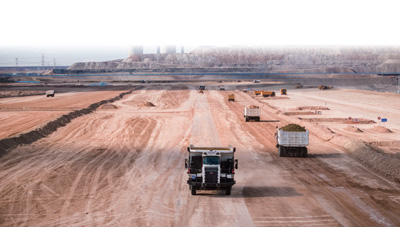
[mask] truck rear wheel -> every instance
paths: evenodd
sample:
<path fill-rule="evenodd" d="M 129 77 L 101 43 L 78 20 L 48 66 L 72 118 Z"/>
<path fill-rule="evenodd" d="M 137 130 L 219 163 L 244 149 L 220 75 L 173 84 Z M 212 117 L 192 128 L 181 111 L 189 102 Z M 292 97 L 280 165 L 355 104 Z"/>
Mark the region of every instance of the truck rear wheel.
<path fill-rule="evenodd" d="M 278 153 L 279 157 L 284 157 L 283 149 L 282 146 L 278 146 Z"/>
<path fill-rule="evenodd" d="M 308 155 L 308 149 L 305 147 L 303 150 L 303 157 L 307 157 Z"/>
<path fill-rule="evenodd" d="M 192 186 L 191 189 L 191 193 L 192 195 L 196 195 L 196 187 Z"/>
<path fill-rule="evenodd" d="M 245 117 L 245 121 L 248 122 L 249 121 L 248 117 Z"/>
<path fill-rule="evenodd" d="M 228 195 L 231 195 L 231 192 L 232 186 L 228 186 L 230 187 L 227 187 L 225 192 L 227 196 Z"/>

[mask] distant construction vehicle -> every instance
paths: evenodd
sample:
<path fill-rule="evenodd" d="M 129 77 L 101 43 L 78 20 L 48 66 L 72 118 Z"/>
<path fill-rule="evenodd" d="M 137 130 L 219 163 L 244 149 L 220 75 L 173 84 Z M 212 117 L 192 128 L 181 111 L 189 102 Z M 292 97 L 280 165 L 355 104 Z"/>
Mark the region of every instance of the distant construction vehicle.
<path fill-rule="evenodd" d="M 273 91 L 262 91 L 261 93 L 263 97 L 275 97 L 275 92 Z"/>
<path fill-rule="evenodd" d="M 219 88 L 219 90 L 225 90 L 225 87 L 222 85 L 220 85 Z"/>
<path fill-rule="evenodd" d="M 233 94 L 229 94 L 228 97 L 228 101 L 235 101 L 235 95 Z"/>
<path fill-rule="evenodd" d="M 296 124 L 290 124 L 286 126 L 279 129 L 277 126 L 277 131 L 275 134 L 276 142 L 276 146 L 278 149 L 278 153 L 279 157 L 294 156 L 307 157 L 308 153 L 306 146 L 310 145 L 309 144 L 309 131 L 302 127 Z"/>
<path fill-rule="evenodd" d="M 230 195 L 231 193 L 232 186 L 236 183 L 234 179 L 235 171 L 238 167 L 238 160 L 233 159 L 236 148 L 231 146 L 225 147 L 195 147 L 191 145 L 186 149 L 189 153 L 189 158 L 185 160 L 185 168 L 187 168 L 188 179 L 187 182 L 192 195 L 196 195 L 196 190 L 219 190 L 217 189 L 225 190 L 226 195 Z"/>
<path fill-rule="evenodd" d="M 287 95 L 287 89 L 280 89 L 281 96 L 282 95 Z"/>
<path fill-rule="evenodd" d="M 260 83 L 262 81 L 258 80 L 253 80 L 254 83 Z"/>
<path fill-rule="evenodd" d="M 298 84 L 298 86 L 297 84 L 295 88 L 303 88 L 303 85 L 302 84 Z"/>
<path fill-rule="evenodd" d="M 244 107 L 244 117 L 246 122 L 250 121 L 254 121 L 259 122 L 260 120 L 260 111 L 259 106 L 251 105 L 253 106 L 248 107 Z"/>
<path fill-rule="evenodd" d="M 55 93 L 55 90 L 47 90 L 46 93 L 46 97 L 54 97 Z"/>
<path fill-rule="evenodd" d="M 261 95 L 262 91 L 254 91 L 254 94 L 257 95 Z"/>
<path fill-rule="evenodd" d="M 333 87 L 332 86 L 321 85 L 318 87 L 321 91 L 322 90 L 332 89 Z"/>
<path fill-rule="evenodd" d="M 244 90 L 243 88 L 243 92 L 247 93 L 248 91 L 249 90 L 245 88 Z"/>
<path fill-rule="evenodd" d="M 200 85 L 199 88 L 199 90 L 205 90 L 205 85 Z"/>

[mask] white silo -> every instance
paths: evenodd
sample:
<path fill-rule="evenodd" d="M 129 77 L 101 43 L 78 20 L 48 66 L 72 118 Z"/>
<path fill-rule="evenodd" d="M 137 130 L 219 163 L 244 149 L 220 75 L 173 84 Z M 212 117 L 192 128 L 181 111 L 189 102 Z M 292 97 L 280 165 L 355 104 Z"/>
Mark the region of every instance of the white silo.
<path fill-rule="evenodd" d="M 160 46 L 160 53 L 163 54 L 169 54 L 176 53 L 176 46 L 174 45 L 162 45 L 164 46 Z"/>
<path fill-rule="evenodd" d="M 132 46 L 132 47 L 129 54 L 130 56 L 135 55 L 142 55 L 143 53 L 143 46 L 141 45 L 136 45 Z"/>

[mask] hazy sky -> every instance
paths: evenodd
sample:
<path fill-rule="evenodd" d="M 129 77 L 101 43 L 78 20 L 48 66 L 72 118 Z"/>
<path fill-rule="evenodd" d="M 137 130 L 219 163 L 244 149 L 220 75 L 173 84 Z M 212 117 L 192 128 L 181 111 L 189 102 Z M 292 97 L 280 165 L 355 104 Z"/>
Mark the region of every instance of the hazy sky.
<path fill-rule="evenodd" d="M 264 1 L 249 0 L 245 1 L 205 0 L 200 1 L 180 0 L 132 0 L 128 1 L 118 0 L 107 1 L 97 0 L 2 0 L 0 4 L 2 11 L 0 15 L 1 26 L 0 49 L 0 64 L 12 60 L 13 49 L 34 49 L 41 53 L 51 50 L 80 50 L 104 47 L 111 48 L 108 56 L 124 58 L 128 54 L 130 45 L 151 45 L 170 44 L 194 46 L 201 45 L 215 45 L 219 46 L 242 45 L 400 45 L 400 35 L 398 10 L 399 6 L 398 1 L 385 0 L 375 1 L 365 1 L 338 0 L 334 1 L 312 0 L 282 0 Z M 74 55 L 77 59 L 83 57 Z"/>

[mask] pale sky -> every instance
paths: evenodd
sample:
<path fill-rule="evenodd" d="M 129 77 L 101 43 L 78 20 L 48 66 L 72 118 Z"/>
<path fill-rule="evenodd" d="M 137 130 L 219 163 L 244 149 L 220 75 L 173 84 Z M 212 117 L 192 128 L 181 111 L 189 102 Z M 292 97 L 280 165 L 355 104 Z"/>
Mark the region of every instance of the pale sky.
<path fill-rule="evenodd" d="M 243 1 L 229 0 L 204 0 L 200 1 L 184 0 L 107 0 L 0 0 L 1 9 L 0 18 L 1 23 L 0 48 L 0 66 L 15 65 L 18 57 L 20 65 L 37 65 L 41 63 L 42 54 L 44 54 L 47 64 L 69 65 L 77 61 L 100 61 L 127 57 L 131 45 L 154 46 L 168 44 L 191 47 L 202 46 L 230 46 L 234 45 L 257 46 L 292 45 L 400 45 L 399 6 L 398 1 L 387 0 L 373 1 L 366 0 L 362 1 L 340 0 L 333 1 L 319 0 L 247 0 Z"/>
<path fill-rule="evenodd" d="M 372 45 L 400 45 L 399 6 L 398 1 L 385 0 L 375 1 L 365 1 L 338 0 L 334 1 L 314 0 L 284 0 L 264 1 L 251 0 L 241 1 L 211 0 L 194 1 L 188 0 L 149 0 L 131 1 L 115 0 L 109 1 L 97 0 L 2 0 L 0 4 L 2 9 L 0 14 L 1 28 L 0 46 L 33 46 L 118 45 L 132 45 L 136 44 L 151 45 L 167 44 L 186 45 Z"/>

